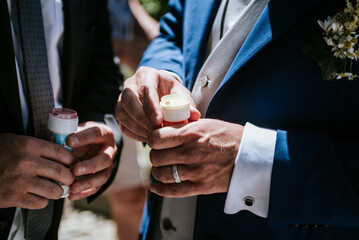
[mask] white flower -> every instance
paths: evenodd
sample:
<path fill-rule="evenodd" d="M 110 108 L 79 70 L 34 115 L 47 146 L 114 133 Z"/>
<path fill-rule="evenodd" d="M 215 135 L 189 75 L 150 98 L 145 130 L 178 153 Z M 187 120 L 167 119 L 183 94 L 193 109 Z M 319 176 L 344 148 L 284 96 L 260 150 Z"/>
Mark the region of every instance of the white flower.
<path fill-rule="evenodd" d="M 336 74 L 336 79 L 338 80 L 343 78 L 347 78 L 348 80 L 352 80 L 358 76 L 356 75 L 355 75 L 349 72 L 345 72 L 347 73 L 340 73 Z"/>
<path fill-rule="evenodd" d="M 336 22 L 329 16 L 324 22 L 320 20 L 318 20 L 318 23 L 321 28 L 327 33 L 331 33 L 329 32 L 331 31 L 335 34 L 343 35 L 344 26 L 340 23 Z"/>
<path fill-rule="evenodd" d="M 334 46 L 335 45 L 332 39 L 328 38 L 325 39 L 328 46 Z"/>
<path fill-rule="evenodd" d="M 344 28 L 342 24 L 335 22 L 334 21 L 331 25 L 331 29 L 333 30 L 333 33 L 338 33 L 336 34 L 342 35 L 344 30 Z"/>
<path fill-rule="evenodd" d="M 353 37 L 349 35 L 349 36 L 346 37 L 347 42 L 348 41 L 350 41 L 354 38 Z"/>
<path fill-rule="evenodd" d="M 356 0 L 357 5 L 353 5 L 350 0 L 346 0 L 348 6 L 342 11 L 337 13 L 333 18 L 329 16 L 324 21 L 318 20 L 318 24 L 323 30 L 322 37 L 326 45 L 330 47 L 325 50 L 331 50 L 333 56 L 327 56 L 332 59 L 337 58 L 336 62 L 340 60 L 341 66 L 331 66 L 333 73 L 329 75 L 323 73 L 323 77 L 328 80 L 333 78 L 338 79 L 344 78 L 350 81 L 359 76 L 352 73 L 352 67 L 353 61 L 359 61 L 359 20 L 359 0 Z M 321 58 L 319 63 L 324 63 L 324 55 L 322 60 Z M 322 69 L 326 67 L 326 66 L 319 65 Z M 350 65 L 346 66 L 348 61 L 350 61 Z M 322 48 L 321 45 L 317 44 Z"/>
<path fill-rule="evenodd" d="M 326 32 L 329 32 L 331 28 L 333 21 L 333 20 L 330 16 L 325 20 L 324 21 L 324 22 L 320 20 L 318 20 L 318 23 L 321 28 Z"/>

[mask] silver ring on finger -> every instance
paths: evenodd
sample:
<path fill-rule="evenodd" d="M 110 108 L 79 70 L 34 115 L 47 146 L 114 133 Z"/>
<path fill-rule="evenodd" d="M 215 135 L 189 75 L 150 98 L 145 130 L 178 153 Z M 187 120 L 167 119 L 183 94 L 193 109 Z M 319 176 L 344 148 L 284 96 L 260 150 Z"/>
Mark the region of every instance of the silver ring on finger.
<path fill-rule="evenodd" d="M 177 166 L 176 164 L 171 166 L 172 168 L 172 174 L 174 179 L 176 183 L 181 183 L 181 182 L 178 172 Z"/>

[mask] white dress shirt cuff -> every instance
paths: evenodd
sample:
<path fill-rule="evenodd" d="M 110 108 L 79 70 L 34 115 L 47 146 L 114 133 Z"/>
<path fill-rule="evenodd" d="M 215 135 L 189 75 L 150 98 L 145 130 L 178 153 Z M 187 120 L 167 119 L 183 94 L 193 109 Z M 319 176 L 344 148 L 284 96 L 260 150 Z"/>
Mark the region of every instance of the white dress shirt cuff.
<path fill-rule="evenodd" d="M 249 123 L 247 123 L 244 128 L 242 139 L 239 149 L 231 179 L 229 189 L 226 200 L 224 212 L 228 214 L 234 214 L 242 210 L 247 210 L 261 217 L 265 218 L 268 216 L 269 200 L 271 177 L 274 157 L 276 138 L 277 135 L 276 131 L 257 127 Z"/>

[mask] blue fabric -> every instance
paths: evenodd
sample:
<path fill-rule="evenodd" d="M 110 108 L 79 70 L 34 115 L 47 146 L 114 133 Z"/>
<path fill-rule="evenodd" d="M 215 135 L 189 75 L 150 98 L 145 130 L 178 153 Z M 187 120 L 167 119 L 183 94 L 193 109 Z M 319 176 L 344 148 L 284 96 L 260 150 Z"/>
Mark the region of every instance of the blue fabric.
<path fill-rule="evenodd" d="M 324 81 L 317 63 L 308 56 L 303 53 L 303 47 L 310 42 L 314 35 L 323 32 L 316 22 L 336 14 L 344 8 L 345 1 L 329 0 L 303 0 L 299 1 L 271 0 L 267 7 L 252 30 L 227 73 L 223 82 L 209 104 L 206 117 L 242 124 L 249 122 L 258 126 L 278 130 L 271 185 L 269 214 L 266 220 L 244 210 L 234 215 L 227 215 L 223 212 L 226 194 L 216 194 L 198 197 L 194 239 L 358 239 L 359 232 L 359 80 L 348 81 L 344 80 Z M 143 58 L 141 65 L 172 71 L 180 75 L 187 87 L 191 89 L 202 64 L 208 36 L 220 1 L 214 0 L 203 1 L 193 0 L 171 0 L 170 11 L 161 21 L 161 35 L 150 46 Z M 152 216 L 153 212 L 149 211 L 151 226 L 158 224 Z M 359 73 L 358 63 L 354 63 L 354 72 Z M 148 235 L 147 239 L 153 239 Z"/>
<path fill-rule="evenodd" d="M 125 41 L 129 41 L 133 40 L 134 18 L 132 14 L 131 10 L 129 6 L 128 0 L 108 0 L 109 19 L 112 27 L 112 37 Z"/>

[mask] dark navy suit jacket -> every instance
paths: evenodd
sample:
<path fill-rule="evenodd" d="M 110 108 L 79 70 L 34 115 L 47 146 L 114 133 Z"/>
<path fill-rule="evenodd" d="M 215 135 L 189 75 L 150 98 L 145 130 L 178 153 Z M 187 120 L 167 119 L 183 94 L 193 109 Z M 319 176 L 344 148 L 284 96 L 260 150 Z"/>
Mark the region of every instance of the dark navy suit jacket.
<path fill-rule="evenodd" d="M 78 111 L 80 122 L 91 121 L 100 121 L 109 124 L 104 114 L 113 113 L 119 93 L 119 89 L 122 79 L 118 71 L 118 67 L 113 63 L 113 55 L 111 41 L 111 31 L 108 19 L 106 4 L 106 0 L 63 0 L 64 16 L 64 36 L 62 60 L 62 103 L 64 107 L 72 108 Z M 15 65 L 13 43 L 6 0 L 0 0 L 0 28 L 1 32 L 0 45 L 0 133 L 24 134 L 18 86 Z M 14 215 L 15 208 L 0 209 L 0 239 L 7 239 Z M 46 239 L 57 239 L 57 230 L 62 211 L 62 200 L 55 201 L 55 212 L 51 228 L 48 233 Z M 105 190 L 105 185 L 96 195 L 91 197 L 90 200 Z M 117 156 L 122 148 L 119 144 Z M 113 172 L 116 172 L 117 160 Z M 112 177 L 106 185 L 111 182 Z"/>
<path fill-rule="evenodd" d="M 323 31 L 316 22 L 342 11 L 345 6 L 345 0 L 271 0 L 258 20 L 232 64 L 219 88 L 211 100 L 205 118 L 214 118 L 240 124 L 251 123 L 261 127 L 277 130 L 277 137 L 270 192 L 270 200 L 268 218 L 261 218 L 247 211 L 242 211 L 233 215 L 227 215 L 223 212 L 226 194 L 216 194 L 198 197 L 194 239 L 220 239 L 224 240 L 237 239 L 359 239 L 359 79 L 323 81 L 318 63 L 303 53 L 304 46 L 310 42 L 315 35 Z M 149 47 L 142 60 L 141 65 L 172 71 L 181 76 L 186 86 L 191 89 L 203 62 L 209 33 L 220 2 L 219 0 L 171 0 L 169 4 L 169 13 L 161 19 L 161 34 Z M 141 231 L 143 239 L 151 239 L 154 227 L 158 222 L 159 205 L 161 198 L 151 194 L 146 208 Z M 354 63 L 353 72 L 359 73 L 358 63 Z"/>

